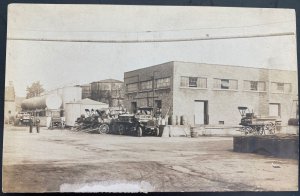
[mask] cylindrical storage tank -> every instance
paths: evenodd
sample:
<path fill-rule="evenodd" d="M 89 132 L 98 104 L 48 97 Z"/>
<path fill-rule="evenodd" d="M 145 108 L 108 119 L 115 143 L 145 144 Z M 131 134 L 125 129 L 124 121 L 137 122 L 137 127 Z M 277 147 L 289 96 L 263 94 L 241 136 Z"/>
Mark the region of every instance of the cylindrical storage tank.
<path fill-rule="evenodd" d="M 62 103 L 61 99 L 59 96 L 55 95 L 45 95 L 43 96 L 30 98 L 23 101 L 22 100 L 21 106 L 23 110 L 28 110 L 43 109 L 47 109 L 45 108 L 52 109 L 59 109 Z"/>
<path fill-rule="evenodd" d="M 62 90 L 62 95 L 61 95 L 63 103 L 63 107 L 65 108 L 65 104 L 67 103 L 80 101 L 82 98 L 82 88 L 80 87 L 75 87 L 71 86 L 69 87 L 64 87 Z"/>
<path fill-rule="evenodd" d="M 46 103 L 47 109 L 54 110 L 56 110 L 60 108 L 62 104 L 62 100 L 61 100 L 60 96 L 54 94 L 52 95 L 48 95 L 46 98 Z"/>
<path fill-rule="evenodd" d="M 21 104 L 21 108 L 24 110 L 30 110 L 41 109 L 45 109 L 46 107 L 46 96 L 41 96 L 39 97 L 35 97 L 23 100 Z"/>

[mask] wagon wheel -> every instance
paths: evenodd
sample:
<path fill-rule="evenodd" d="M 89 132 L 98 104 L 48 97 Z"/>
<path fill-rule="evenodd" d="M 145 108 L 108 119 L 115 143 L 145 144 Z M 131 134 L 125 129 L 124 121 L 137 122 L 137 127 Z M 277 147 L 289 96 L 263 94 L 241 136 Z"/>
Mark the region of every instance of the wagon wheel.
<path fill-rule="evenodd" d="M 264 131 L 263 126 L 255 126 L 254 129 L 254 133 L 253 131 L 254 135 L 263 135 L 264 133 Z"/>
<path fill-rule="evenodd" d="M 123 124 L 120 124 L 118 128 L 118 131 L 120 135 L 123 135 L 125 132 L 125 128 Z"/>
<path fill-rule="evenodd" d="M 253 129 L 251 127 L 247 126 L 242 128 L 245 135 L 251 134 L 253 131 Z"/>
<path fill-rule="evenodd" d="M 99 133 L 102 134 L 107 134 L 109 131 L 109 126 L 107 124 L 103 124 L 99 126 Z"/>
<path fill-rule="evenodd" d="M 265 125 L 265 129 L 269 131 L 267 132 L 270 134 L 275 134 L 275 124 L 273 122 L 269 122 Z"/>

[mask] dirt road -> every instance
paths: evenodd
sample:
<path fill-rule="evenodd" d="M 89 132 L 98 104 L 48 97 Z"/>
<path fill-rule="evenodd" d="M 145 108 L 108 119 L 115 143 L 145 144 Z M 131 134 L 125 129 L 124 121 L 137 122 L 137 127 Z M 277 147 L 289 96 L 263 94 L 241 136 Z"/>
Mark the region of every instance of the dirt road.
<path fill-rule="evenodd" d="M 35 133 L 30 134 L 25 127 L 6 127 L 4 131 L 3 174 L 3 192 L 38 192 L 99 191 L 118 191 L 122 192 L 151 191 L 276 191 L 297 190 L 298 184 L 298 161 L 289 159 L 282 159 L 251 154 L 236 153 L 232 151 L 232 137 L 200 137 L 196 138 L 176 137 L 169 138 L 151 137 L 140 137 L 75 133 L 68 130 L 48 130 L 43 127 L 39 134 Z M 281 168 L 275 168 L 271 165 L 275 161 Z"/>

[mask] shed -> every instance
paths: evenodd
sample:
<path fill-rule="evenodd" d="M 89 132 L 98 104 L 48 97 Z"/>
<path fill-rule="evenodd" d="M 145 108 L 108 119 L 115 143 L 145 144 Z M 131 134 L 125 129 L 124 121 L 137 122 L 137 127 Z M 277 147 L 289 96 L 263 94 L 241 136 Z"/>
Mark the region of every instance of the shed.
<path fill-rule="evenodd" d="M 95 109 L 93 110 L 100 109 L 105 109 L 109 108 L 109 106 L 108 104 L 92 100 L 88 98 L 86 98 L 79 101 L 66 103 L 65 112 L 65 122 L 67 126 L 74 126 L 74 124 L 77 118 L 80 117 L 81 114 L 87 115 L 85 111 L 85 109 L 90 109 L 88 110 Z"/>

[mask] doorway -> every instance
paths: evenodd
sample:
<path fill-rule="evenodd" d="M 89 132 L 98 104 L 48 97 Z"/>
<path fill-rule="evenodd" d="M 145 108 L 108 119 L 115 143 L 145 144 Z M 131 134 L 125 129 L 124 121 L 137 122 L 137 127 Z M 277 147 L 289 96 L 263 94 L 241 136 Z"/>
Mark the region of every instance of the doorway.
<path fill-rule="evenodd" d="M 280 109 L 280 104 L 278 103 L 270 103 L 269 106 L 269 116 L 279 117 L 281 115 L 280 112 L 281 114 Z"/>
<path fill-rule="evenodd" d="M 207 125 L 209 123 L 208 110 L 208 101 L 204 100 L 195 100 L 194 103 L 194 124 L 197 125 Z"/>
<path fill-rule="evenodd" d="M 135 114 L 137 111 L 137 103 L 135 102 L 131 102 L 131 112 Z"/>

